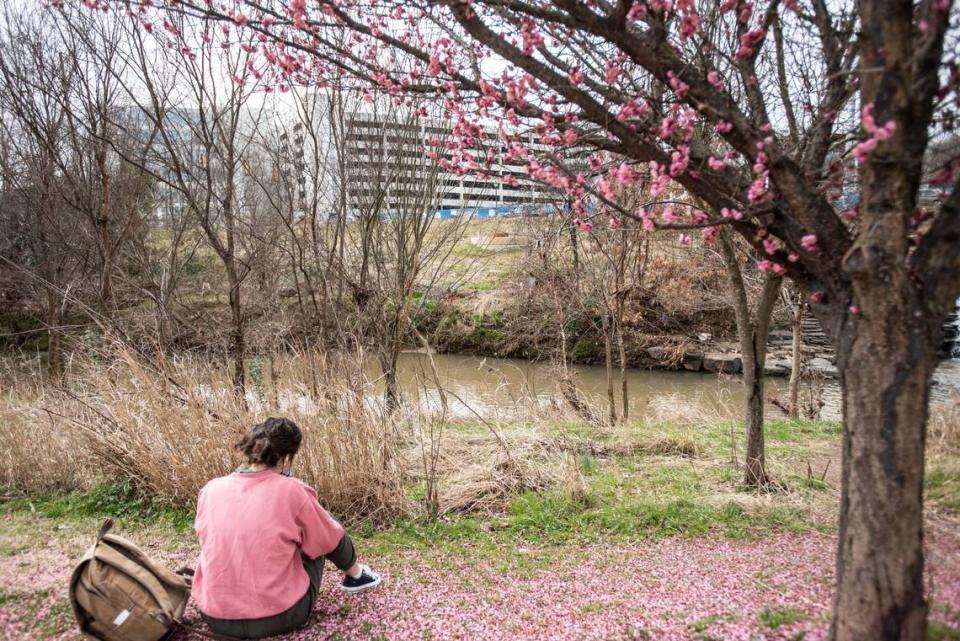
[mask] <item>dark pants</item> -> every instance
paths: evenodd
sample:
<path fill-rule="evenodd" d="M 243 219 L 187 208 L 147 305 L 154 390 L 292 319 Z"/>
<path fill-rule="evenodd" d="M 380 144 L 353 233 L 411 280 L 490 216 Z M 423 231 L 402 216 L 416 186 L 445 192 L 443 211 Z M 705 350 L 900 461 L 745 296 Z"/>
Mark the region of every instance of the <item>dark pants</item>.
<path fill-rule="evenodd" d="M 309 577 L 308 590 L 300 600 L 289 609 L 276 615 L 258 619 L 218 619 L 201 613 L 202 617 L 213 632 L 226 636 L 242 639 L 256 639 L 283 634 L 301 627 L 306 624 L 315 603 L 322 577 L 325 560 L 330 560 L 340 571 L 346 571 L 356 563 L 355 551 L 350 537 L 345 534 L 337 546 L 330 554 L 313 559 L 302 556 L 304 568 Z"/>

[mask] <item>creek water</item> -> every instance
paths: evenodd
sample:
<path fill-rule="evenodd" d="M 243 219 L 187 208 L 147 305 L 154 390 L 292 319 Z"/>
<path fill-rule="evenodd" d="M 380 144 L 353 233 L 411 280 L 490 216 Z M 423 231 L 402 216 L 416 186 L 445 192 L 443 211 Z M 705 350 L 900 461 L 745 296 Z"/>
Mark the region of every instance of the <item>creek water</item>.
<path fill-rule="evenodd" d="M 562 408 L 565 402 L 559 388 L 557 370 L 551 365 L 520 360 L 443 354 L 433 355 L 440 383 L 449 392 L 447 399 L 450 412 L 458 417 L 511 418 L 536 405 L 539 409 Z M 630 416 L 634 419 L 669 420 L 679 417 L 698 416 L 709 419 L 735 419 L 742 415 L 743 392 L 740 377 L 701 373 L 627 369 L 627 375 Z M 408 396 L 416 395 L 429 406 L 436 406 L 439 402 L 436 380 L 427 356 L 419 353 L 401 354 L 398 371 L 401 391 Z M 601 411 L 606 410 L 606 374 L 604 366 L 571 366 L 579 391 Z M 801 389 L 801 402 L 821 398 L 824 404 L 821 413 L 822 418 L 840 419 L 841 397 L 838 381 L 827 379 L 816 385 L 805 384 Z M 945 360 L 937 370 L 932 399 L 941 400 L 960 394 L 960 360 Z M 767 415 L 773 417 L 785 415 L 770 398 L 787 399 L 787 379 L 782 377 L 766 377 Z M 615 371 L 618 414 L 620 410 L 619 371 Z"/>

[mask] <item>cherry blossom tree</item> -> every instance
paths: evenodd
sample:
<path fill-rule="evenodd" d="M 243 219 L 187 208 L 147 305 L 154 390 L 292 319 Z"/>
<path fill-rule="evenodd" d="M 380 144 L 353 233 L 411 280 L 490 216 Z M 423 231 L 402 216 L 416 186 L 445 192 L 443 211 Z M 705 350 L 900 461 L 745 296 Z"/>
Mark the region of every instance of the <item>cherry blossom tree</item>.
<path fill-rule="evenodd" d="M 958 101 L 957 26 L 952 0 L 840 0 L 700 1 L 684 0 L 179 0 L 156 8 L 156 0 L 115 4 L 146 30 L 158 32 L 170 48 L 189 54 L 189 47 L 164 26 L 174 13 L 221 22 L 223 47 L 242 42 L 258 54 L 246 73 L 281 91 L 292 83 L 323 87 L 333 75 L 349 74 L 368 101 L 383 96 L 403 104 L 411 93 L 435 95 L 455 135 L 431 151 L 445 170 L 490 176 L 502 160 L 525 159 L 530 175 L 570 194 L 578 227 L 588 233 L 595 218 L 636 217 L 651 229 L 699 231 L 709 240 L 727 226 L 756 248 L 759 269 L 789 277 L 802 288 L 835 349 L 844 393 L 843 465 L 833 639 L 925 639 L 927 606 L 923 594 L 922 491 L 928 395 L 942 321 L 960 293 L 960 195 L 956 156 L 932 168 L 924 164 L 928 144 L 953 126 Z M 654 199 L 676 184 L 703 206 L 672 205 L 684 215 L 675 221 L 663 220 L 664 203 L 653 201 L 632 211 L 617 207 L 617 193 L 636 179 L 635 164 L 645 164 L 652 178 Z M 563 164 L 564 151 L 573 147 L 612 152 L 631 162 L 590 179 Z M 526 141 L 531 133 L 553 153 L 535 154 Z M 925 182 L 941 193 L 921 201 L 920 186 Z M 854 191 L 857 204 L 847 205 L 846 189 Z M 109 8 L 99 0 L 84 0 L 94 8 Z M 485 125 L 497 129 L 495 140 L 485 135 Z M 237 34 L 255 33 L 255 45 Z"/>

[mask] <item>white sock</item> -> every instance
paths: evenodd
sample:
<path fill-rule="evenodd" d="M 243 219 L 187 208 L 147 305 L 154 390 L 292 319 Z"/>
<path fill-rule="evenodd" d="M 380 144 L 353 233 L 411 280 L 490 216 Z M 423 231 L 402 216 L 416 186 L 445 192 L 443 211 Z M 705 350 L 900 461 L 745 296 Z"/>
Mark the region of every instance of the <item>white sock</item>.
<path fill-rule="evenodd" d="M 354 573 L 352 573 L 348 571 L 347 574 L 352 578 L 356 579 L 360 577 L 361 576 L 363 571 L 362 568 L 358 563 L 354 566 L 356 569 Z"/>

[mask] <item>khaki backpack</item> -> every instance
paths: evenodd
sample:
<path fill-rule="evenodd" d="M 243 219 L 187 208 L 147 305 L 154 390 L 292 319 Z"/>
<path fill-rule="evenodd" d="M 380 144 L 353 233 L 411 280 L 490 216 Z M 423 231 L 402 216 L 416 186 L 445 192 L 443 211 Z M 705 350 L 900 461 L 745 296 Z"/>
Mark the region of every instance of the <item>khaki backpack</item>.
<path fill-rule="evenodd" d="M 181 620 L 190 594 L 191 583 L 190 570 L 173 572 L 154 561 L 133 543 L 121 537 L 107 534 L 113 523 L 109 518 L 100 529 L 96 541 L 77 564 L 71 578 L 69 595 L 80 630 L 86 638 L 102 641 L 157 641 L 167 635 L 174 626 L 182 626 Z"/>

